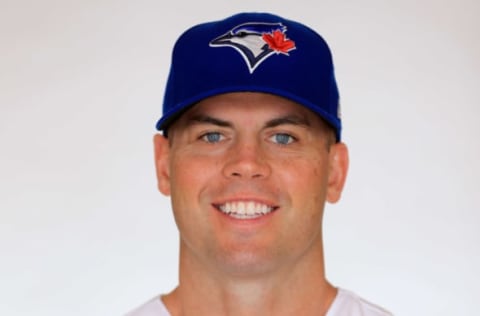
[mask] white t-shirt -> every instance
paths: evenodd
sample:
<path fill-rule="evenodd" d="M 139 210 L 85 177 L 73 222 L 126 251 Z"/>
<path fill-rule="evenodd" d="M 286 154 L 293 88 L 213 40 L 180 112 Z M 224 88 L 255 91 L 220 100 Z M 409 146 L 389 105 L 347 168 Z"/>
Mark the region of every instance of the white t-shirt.
<path fill-rule="evenodd" d="M 381 308 L 361 298 L 352 292 L 339 288 L 336 296 L 326 315 L 327 316 L 392 316 L 392 314 Z M 124 316 L 171 316 L 159 297 L 155 297 L 138 308 Z"/>

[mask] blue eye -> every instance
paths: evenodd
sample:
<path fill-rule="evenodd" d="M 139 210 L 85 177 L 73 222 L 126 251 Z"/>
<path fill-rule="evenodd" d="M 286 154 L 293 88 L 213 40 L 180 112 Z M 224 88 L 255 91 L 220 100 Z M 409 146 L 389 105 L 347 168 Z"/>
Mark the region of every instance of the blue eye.
<path fill-rule="evenodd" d="M 201 139 L 208 143 L 214 143 L 218 142 L 222 140 L 222 135 L 218 132 L 209 132 L 202 135 Z"/>
<path fill-rule="evenodd" d="M 283 133 L 279 133 L 272 136 L 272 140 L 276 143 L 283 145 L 285 145 L 289 144 L 294 141 L 294 139 L 291 135 Z"/>

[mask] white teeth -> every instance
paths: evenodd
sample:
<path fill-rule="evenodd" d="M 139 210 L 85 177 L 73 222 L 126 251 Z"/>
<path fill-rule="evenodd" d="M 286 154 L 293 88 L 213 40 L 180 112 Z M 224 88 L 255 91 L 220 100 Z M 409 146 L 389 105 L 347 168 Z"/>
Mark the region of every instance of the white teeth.
<path fill-rule="evenodd" d="M 264 214 L 268 213 L 270 210 L 269 210 L 270 208 L 266 205 L 262 205 L 262 210 L 260 211 Z"/>
<path fill-rule="evenodd" d="M 247 219 L 259 217 L 266 214 L 270 213 L 273 209 L 273 207 L 264 204 L 251 201 L 239 201 L 235 202 L 228 202 L 219 206 L 219 208 L 222 212 L 231 216 L 235 218 L 242 219 Z"/>
<path fill-rule="evenodd" d="M 246 213 L 249 215 L 254 215 L 255 213 L 255 203 L 253 202 L 248 202 L 247 204 Z"/>

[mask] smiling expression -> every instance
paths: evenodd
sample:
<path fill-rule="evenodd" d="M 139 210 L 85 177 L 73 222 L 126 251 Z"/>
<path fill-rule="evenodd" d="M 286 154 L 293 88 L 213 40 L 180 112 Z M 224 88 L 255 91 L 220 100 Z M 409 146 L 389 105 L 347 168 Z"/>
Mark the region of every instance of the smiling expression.
<path fill-rule="evenodd" d="M 229 93 L 205 99 L 187 111 L 169 128 L 169 140 L 160 135 L 155 136 L 157 177 L 160 191 L 171 196 L 172 205 L 181 240 L 181 256 L 194 264 L 211 267 L 227 273 L 245 274 L 264 273 L 293 262 L 306 255 L 317 255 L 322 252 L 322 220 L 325 201 L 335 202 L 339 197 L 344 183 L 347 166 L 347 148 L 341 143 L 335 144 L 326 125 L 317 115 L 300 105 L 284 98 L 262 93 Z"/>

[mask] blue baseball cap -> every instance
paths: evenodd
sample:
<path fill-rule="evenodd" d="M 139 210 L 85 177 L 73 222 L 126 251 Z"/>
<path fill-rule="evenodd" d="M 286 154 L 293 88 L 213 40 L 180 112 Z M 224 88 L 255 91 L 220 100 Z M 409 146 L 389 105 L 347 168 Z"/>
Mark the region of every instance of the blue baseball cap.
<path fill-rule="evenodd" d="M 337 142 L 341 137 L 341 123 L 339 107 L 339 95 L 335 78 L 331 52 L 325 40 L 317 33 L 305 25 L 268 13 L 240 13 L 219 21 L 210 22 L 197 25 L 184 32 L 176 42 L 173 51 L 170 71 L 166 86 L 163 105 L 163 115 L 156 125 L 157 130 L 166 132 L 170 124 L 191 106 L 208 97 L 231 92 L 260 92 L 272 94 L 289 99 L 302 105 L 319 115 L 335 130 Z"/>

